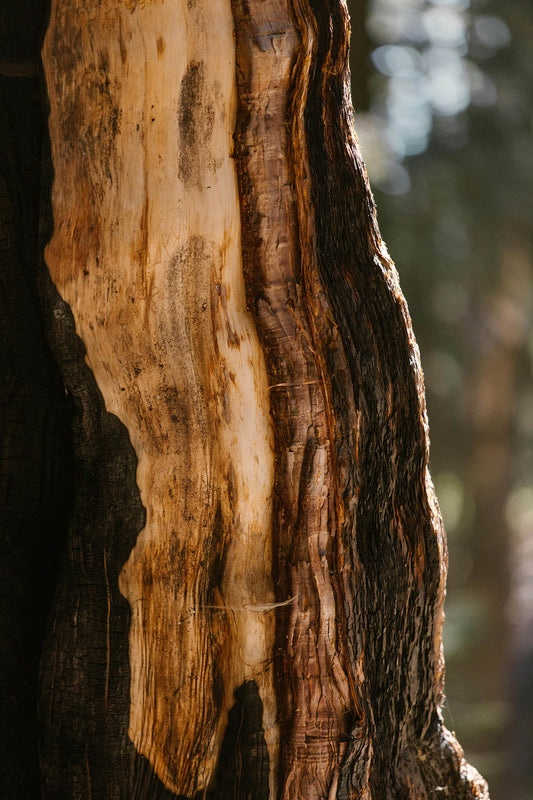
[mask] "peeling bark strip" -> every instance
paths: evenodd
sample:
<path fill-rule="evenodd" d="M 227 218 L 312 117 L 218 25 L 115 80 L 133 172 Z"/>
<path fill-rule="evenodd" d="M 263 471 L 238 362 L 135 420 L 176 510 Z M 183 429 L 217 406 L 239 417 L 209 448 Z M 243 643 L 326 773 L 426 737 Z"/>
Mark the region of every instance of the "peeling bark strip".
<path fill-rule="evenodd" d="M 379 236 L 372 198 L 353 129 L 347 57 L 349 25 L 345 4 L 339 0 L 234 1 L 239 104 L 236 149 L 243 227 L 243 252 L 247 288 L 267 362 L 275 431 L 276 471 L 273 541 L 276 591 L 298 597 L 288 618 L 278 620 L 277 688 L 281 712 L 281 797 L 430 798 L 437 792 L 456 798 L 488 798 L 485 781 L 463 760 L 461 748 L 441 722 L 443 671 L 441 648 L 446 551 L 441 519 L 428 471 L 428 436 L 422 375 L 410 320 L 394 267 Z"/>

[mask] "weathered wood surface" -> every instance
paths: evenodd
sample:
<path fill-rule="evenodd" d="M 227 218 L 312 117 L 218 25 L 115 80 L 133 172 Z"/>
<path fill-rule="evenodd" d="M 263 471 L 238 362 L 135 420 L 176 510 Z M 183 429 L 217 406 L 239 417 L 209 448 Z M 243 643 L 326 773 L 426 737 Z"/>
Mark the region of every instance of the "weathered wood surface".
<path fill-rule="evenodd" d="M 253 676 L 263 700 L 266 735 L 273 755 L 276 750 L 276 712 L 273 687 L 273 614 L 254 608 L 273 601 L 270 534 L 273 458 L 266 369 L 251 317 L 246 308 L 240 248 L 240 219 L 236 176 L 231 153 L 236 108 L 233 21 L 228 3 L 85 4 L 59 0 L 54 5 L 43 52 L 51 108 L 49 122 L 55 175 L 53 193 L 54 234 L 45 254 L 51 277 L 72 313 L 105 406 L 125 424 L 138 460 L 136 479 L 146 516 L 145 524 L 119 575 L 119 587 L 131 607 L 129 642 L 130 690 L 129 735 L 139 753 L 146 756 L 165 785 L 178 794 L 192 794 L 210 783 L 236 688 Z M 104 654 L 107 686 L 112 643 L 109 629 Z M 109 550 L 103 546 L 99 556 L 105 573 Z"/>
<path fill-rule="evenodd" d="M 444 533 L 428 470 L 428 439 L 422 375 L 408 314 L 394 267 L 379 236 L 372 199 L 353 130 L 349 93 L 347 13 L 341 0 L 188 0 L 137 2 L 54 0 L 43 53 L 50 106 L 53 234 L 45 258 L 55 289 L 42 278 L 50 340 L 74 402 L 77 496 L 56 607 L 42 663 L 43 770 L 45 797 L 164 798 L 207 792 L 218 797 L 349 798 L 488 798 L 486 787 L 441 722 L 443 671 L 441 636 L 446 556 Z"/>

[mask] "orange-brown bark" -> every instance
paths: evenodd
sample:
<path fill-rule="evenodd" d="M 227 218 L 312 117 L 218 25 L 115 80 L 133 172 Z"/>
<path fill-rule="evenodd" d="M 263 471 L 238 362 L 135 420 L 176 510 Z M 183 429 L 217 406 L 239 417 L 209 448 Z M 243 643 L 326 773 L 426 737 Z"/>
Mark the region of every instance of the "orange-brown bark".
<path fill-rule="evenodd" d="M 296 600 L 286 613 L 278 615 L 278 641 L 281 652 L 276 661 L 283 733 L 281 748 L 281 790 L 283 796 L 326 796 L 337 779 L 345 750 L 353 702 L 343 662 L 337 620 L 342 616 L 337 581 L 338 526 L 327 403 L 327 394 L 317 355 L 316 332 L 309 302 L 309 266 L 305 250 L 311 218 L 299 220 L 298 208 L 309 188 L 302 173 L 295 179 L 295 156 L 305 140 L 296 125 L 302 111 L 295 96 L 291 110 L 291 83 L 295 72 L 304 83 L 312 54 L 311 49 L 300 46 L 289 3 L 234 3 L 237 32 L 237 64 L 240 125 L 236 133 L 236 155 L 243 212 L 243 243 L 248 291 L 265 351 L 271 384 L 271 400 L 276 440 L 276 498 L 273 537 L 280 598 L 287 592 Z M 292 127 L 284 122 L 292 116 Z"/>

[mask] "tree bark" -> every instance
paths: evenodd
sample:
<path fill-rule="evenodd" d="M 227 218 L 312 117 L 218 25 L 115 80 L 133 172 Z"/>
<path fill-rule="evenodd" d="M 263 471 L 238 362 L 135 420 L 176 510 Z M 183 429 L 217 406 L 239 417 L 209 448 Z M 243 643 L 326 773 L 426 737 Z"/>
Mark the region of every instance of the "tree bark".
<path fill-rule="evenodd" d="M 41 768 L 44 798 L 174 798 L 208 793 L 211 797 L 296 798 L 489 798 L 484 780 L 465 762 L 459 745 L 442 724 L 443 668 L 441 645 L 447 546 L 428 470 L 428 437 L 422 374 L 407 308 L 377 227 L 374 206 L 353 128 L 347 61 L 350 22 L 341 0 L 129 0 L 88 4 L 73 0 L 53 0 L 43 53 L 48 95 L 53 191 L 42 221 L 54 226 L 40 280 L 44 325 L 73 405 L 74 506 L 41 667 Z"/>

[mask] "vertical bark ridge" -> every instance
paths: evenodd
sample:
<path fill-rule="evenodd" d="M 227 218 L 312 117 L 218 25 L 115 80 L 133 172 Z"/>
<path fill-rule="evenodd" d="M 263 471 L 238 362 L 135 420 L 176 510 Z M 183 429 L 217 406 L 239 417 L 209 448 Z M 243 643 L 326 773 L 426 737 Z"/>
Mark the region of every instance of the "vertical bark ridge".
<path fill-rule="evenodd" d="M 411 323 L 395 269 L 380 238 L 371 194 L 353 129 L 348 66 L 349 22 L 345 4 L 339 0 L 295 0 L 291 3 L 235 3 L 239 105 L 236 152 L 241 198 L 244 262 L 247 285 L 269 369 L 276 445 L 276 500 L 274 530 L 278 591 L 296 596 L 288 618 L 278 617 L 277 676 L 283 717 L 280 774 L 282 797 L 429 798 L 438 790 L 463 798 L 488 797 L 485 781 L 464 761 L 460 746 L 442 725 L 443 673 L 441 638 L 447 555 L 443 527 L 428 471 L 429 445 L 422 373 Z M 265 79 L 277 58 L 276 81 Z M 337 622 L 334 632 L 330 626 L 330 613 Z"/>
<path fill-rule="evenodd" d="M 40 288 L 47 333 L 65 380 L 65 385 L 73 404 L 74 502 L 51 616 L 41 658 L 40 703 L 42 796 L 47 800 L 96 796 L 112 800 L 131 798 L 135 751 L 128 737 L 129 682 L 128 633 L 130 615 L 127 602 L 118 591 L 118 574 L 144 522 L 144 512 L 135 481 L 136 459 L 125 429 L 114 415 L 107 413 L 93 376 L 84 361 L 84 348 L 76 336 L 72 314 L 43 273 Z"/>
<path fill-rule="evenodd" d="M 265 353 L 270 382 L 272 411 L 276 435 L 276 472 L 273 540 L 277 563 L 277 588 L 280 601 L 289 595 L 295 602 L 278 612 L 277 680 L 282 736 L 279 788 L 283 797 L 326 797 L 338 779 L 353 705 L 337 630 L 342 615 L 336 569 L 338 524 L 324 376 L 319 362 L 309 299 L 313 278 L 300 248 L 308 241 L 298 222 L 298 202 L 294 188 L 307 190 L 302 181 L 296 181 L 291 153 L 291 129 L 287 124 L 292 71 L 303 82 L 313 54 L 299 44 L 289 2 L 235 2 L 233 6 L 236 25 L 239 117 L 235 138 L 242 213 L 244 266 L 248 295 Z"/>
<path fill-rule="evenodd" d="M 443 527 L 428 471 L 429 445 L 422 374 L 408 311 L 399 287 L 397 274 L 380 239 L 373 203 L 354 134 L 349 90 L 348 52 L 349 20 L 343 1 L 296 0 L 298 26 L 316 31 L 317 38 L 307 91 L 304 119 L 305 162 L 309 171 L 311 204 L 314 211 L 314 235 L 308 246 L 323 293 L 315 292 L 317 335 L 325 376 L 348 375 L 352 393 L 336 377 L 325 383 L 332 417 L 331 436 L 335 443 L 335 470 L 342 508 L 343 538 L 351 567 L 352 592 L 347 597 L 355 600 L 355 625 L 349 627 L 348 642 L 352 659 L 364 661 L 363 705 L 367 710 L 363 739 L 368 739 L 372 755 L 368 765 L 353 756 L 359 751 L 360 727 L 352 730 L 352 744 L 343 769 L 342 792 L 355 797 L 370 791 L 372 797 L 431 797 L 438 787 L 446 786 L 459 797 L 486 797 L 486 785 L 476 772 L 465 764 L 460 747 L 443 727 L 439 709 L 443 696 L 443 668 L 441 650 L 446 550 Z M 350 443 L 352 431 L 357 430 L 357 448 Z M 307 210 L 301 202 L 300 217 L 308 219 Z"/>

